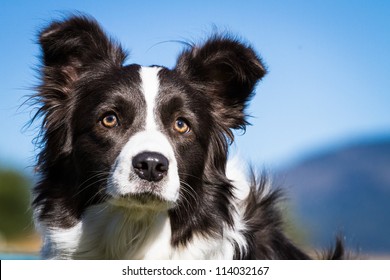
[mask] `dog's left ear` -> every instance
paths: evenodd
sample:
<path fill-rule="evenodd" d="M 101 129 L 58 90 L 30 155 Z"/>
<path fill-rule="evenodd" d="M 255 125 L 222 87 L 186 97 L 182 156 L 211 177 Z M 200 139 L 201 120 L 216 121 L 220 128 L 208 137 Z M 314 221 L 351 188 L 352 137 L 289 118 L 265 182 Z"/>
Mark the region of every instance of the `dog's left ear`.
<path fill-rule="evenodd" d="M 261 61 L 252 48 L 233 39 L 222 37 L 215 37 L 205 42 L 202 46 L 194 46 L 184 52 L 179 56 L 175 70 L 196 90 L 210 96 L 214 110 L 222 122 L 227 126 L 234 129 L 240 128 L 244 128 L 247 123 L 245 119 L 245 114 L 244 110 L 248 101 L 251 97 L 256 83 L 267 73 Z"/>

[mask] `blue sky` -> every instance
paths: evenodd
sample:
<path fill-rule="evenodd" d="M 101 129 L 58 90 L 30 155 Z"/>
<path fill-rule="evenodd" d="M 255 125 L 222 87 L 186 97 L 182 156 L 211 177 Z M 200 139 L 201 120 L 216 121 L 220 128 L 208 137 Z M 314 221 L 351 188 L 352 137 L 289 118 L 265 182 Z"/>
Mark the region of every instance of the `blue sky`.
<path fill-rule="evenodd" d="M 176 43 L 159 43 L 170 40 L 187 39 L 198 41 L 205 38 L 215 27 L 222 31 L 227 30 L 244 38 L 259 52 L 268 66 L 269 73 L 257 87 L 257 94 L 248 110 L 253 117 L 245 135 L 238 137 L 234 148 L 245 158 L 256 164 L 267 167 L 277 166 L 319 149 L 340 145 L 357 139 L 390 136 L 390 1 L 235 1 L 229 0 L 215 1 L 28 1 L 2 0 L 0 12 L 0 70 L 0 164 L 23 168 L 34 164 L 33 129 L 23 130 L 31 115 L 29 107 L 18 108 L 25 96 L 34 93 L 29 89 L 38 82 L 34 70 L 38 62 L 39 48 L 35 43 L 37 32 L 51 20 L 60 18 L 68 13 L 79 11 L 92 15 L 101 23 L 105 30 L 130 50 L 129 63 L 138 63 L 144 65 L 157 64 L 173 67 L 182 46 Z"/>

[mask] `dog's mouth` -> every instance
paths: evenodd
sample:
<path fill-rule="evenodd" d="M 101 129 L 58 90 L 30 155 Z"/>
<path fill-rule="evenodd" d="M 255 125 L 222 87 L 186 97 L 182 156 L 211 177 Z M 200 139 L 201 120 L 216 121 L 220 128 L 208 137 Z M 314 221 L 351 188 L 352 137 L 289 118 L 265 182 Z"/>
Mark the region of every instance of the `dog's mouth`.
<path fill-rule="evenodd" d="M 118 197 L 114 197 L 109 200 L 110 203 L 116 206 L 124 207 L 134 209 L 143 210 L 147 210 L 162 211 L 170 209 L 174 206 L 174 202 L 166 200 L 159 195 L 151 192 L 145 192 L 141 193 L 131 193 Z"/>

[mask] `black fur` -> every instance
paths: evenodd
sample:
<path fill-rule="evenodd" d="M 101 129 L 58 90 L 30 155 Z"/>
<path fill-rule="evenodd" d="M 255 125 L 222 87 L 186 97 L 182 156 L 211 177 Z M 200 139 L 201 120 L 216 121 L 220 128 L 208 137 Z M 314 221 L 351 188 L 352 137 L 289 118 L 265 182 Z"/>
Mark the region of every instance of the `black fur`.
<path fill-rule="evenodd" d="M 107 177 L 114 162 L 127 140 L 144 126 L 143 114 L 145 105 L 137 86 L 140 80 L 138 72 L 140 65 L 124 65 L 126 53 L 119 45 L 105 34 L 95 20 L 82 16 L 75 16 L 65 20 L 53 23 L 41 32 L 39 39 L 42 50 L 41 84 L 34 98 L 40 105 L 35 118 L 42 117 L 42 150 L 39 155 L 38 168 L 41 178 L 34 190 L 35 196 L 33 207 L 39 210 L 38 221 L 49 227 L 68 228 L 75 225 L 89 206 L 104 202 L 107 198 L 105 192 Z M 222 236 L 223 224 L 233 225 L 232 206 L 234 187 L 226 176 L 226 166 L 229 144 L 233 139 L 232 129 L 246 129 L 245 108 L 258 81 L 265 75 L 266 71 L 260 59 L 250 46 L 228 36 L 214 36 L 201 45 L 192 45 L 180 55 L 174 69 L 163 68 L 159 74 L 162 98 L 159 102 L 160 121 L 174 148 L 178 160 L 182 199 L 169 212 L 172 230 L 172 246 L 186 245 L 196 233 L 206 236 Z M 248 226 L 244 234 L 250 249 L 244 253 L 237 249 L 234 258 L 239 259 L 308 259 L 309 256 L 296 247 L 282 232 L 282 220 L 277 205 L 280 196 L 278 191 L 264 193 L 265 179 L 261 178 L 259 182 L 253 180 L 251 193 L 246 201 L 245 220 Z M 193 133 L 186 138 L 176 139 L 168 128 L 177 111 L 187 116 Z M 119 116 L 120 124 L 117 129 L 107 131 L 98 124 L 107 112 L 107 108 Z M 329 258 L 340 258 L 343 254 L 340 243 Z"/>

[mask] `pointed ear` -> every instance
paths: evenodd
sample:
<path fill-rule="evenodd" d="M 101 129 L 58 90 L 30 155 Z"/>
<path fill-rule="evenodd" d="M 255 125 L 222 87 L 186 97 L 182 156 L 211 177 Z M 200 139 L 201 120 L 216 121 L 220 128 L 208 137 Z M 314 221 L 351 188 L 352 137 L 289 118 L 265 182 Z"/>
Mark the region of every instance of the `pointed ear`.
<path fill-rule="evenodd" d="M 112 41 L 103 31 L 99 25 L 94 19 L 83 16 L 75 16 L 61 22 L 53 22 L 45 29 L 40 33 L 39 40 L 43 54 L 42 59 L 44 67 L 50 67 L 51 70 L 56 69 L 69 78 L 73 79 L 77 79 L 78 75 L 88 66 L 96 64 L 103 64 L 117 66 L 121 66 L 126 57 L 126 53 L 122 50 L 120 46 Z"/>
<path fill-rule="evenodd" d="M 251 96 L 256 83 L 265 75 L 266 71 L 261 61 L 252 48 L 234 39 L 223 37 L 213 37 L 200 46 L 193 46 L 180 55 L 177 62 L 176 71 L 196 89 L 211 97 L 214 109 L 216 113 L 228 128 L 244 128 L 246 124 L 244 109 Z"/>

